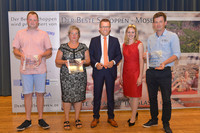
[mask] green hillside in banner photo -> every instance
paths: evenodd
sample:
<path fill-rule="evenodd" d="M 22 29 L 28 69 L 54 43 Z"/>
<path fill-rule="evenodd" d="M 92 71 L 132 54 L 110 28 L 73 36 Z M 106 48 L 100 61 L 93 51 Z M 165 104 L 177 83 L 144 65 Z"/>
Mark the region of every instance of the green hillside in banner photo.
<path fill-rule="evenodd" d="M 199 53 L 200 36 L 200 21 L 168 21 L 167 28 L 168 29 L 173 32 L 177 33 L 178 37 L 179 35 L 180 40 L 181 52 L 184 53 Z"/>

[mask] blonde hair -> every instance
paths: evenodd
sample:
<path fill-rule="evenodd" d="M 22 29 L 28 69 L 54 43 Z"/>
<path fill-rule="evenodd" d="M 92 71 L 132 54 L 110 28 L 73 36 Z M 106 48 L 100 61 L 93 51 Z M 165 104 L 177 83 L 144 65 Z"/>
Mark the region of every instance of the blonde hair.
<path fill-rule="evenodd" d="M 134 42 L 138 40 L 139 37 L 138 32 L 138 31 L 135 25 L 131 24 L 130 23 L 126 29 L 124 39 L 124 43 L 127 45 L 129 42 L 127 34 L 129 28 L 133 28 L 135 31 L 135 33 Z"/>
<path fill-rule="evenodd" d="M 78 35 L 80 39 L 80 31 L 78 27 L 74 25 L 73 25 L 71 26 L 70 27 L 68 31 L 68 36 L 69 36 L 72 30 L 77 30 L 78 31 Z"/>

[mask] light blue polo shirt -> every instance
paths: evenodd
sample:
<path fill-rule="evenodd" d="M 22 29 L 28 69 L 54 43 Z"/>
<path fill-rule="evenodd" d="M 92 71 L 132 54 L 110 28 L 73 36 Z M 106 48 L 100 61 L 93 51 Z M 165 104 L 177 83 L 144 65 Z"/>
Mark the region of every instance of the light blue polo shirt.
<path fill-rule="evenodd" d="M 165 29 L 165 30 L 161 36 L 158 36 L 156 33 L 151 35 L 150 37 L 149 35 L 147 47 L 149 53 L 151 54 L 153 52 L 158 51 L 162 51 L 162 62 L 163 62 L 173 55 L 176 55 L 178 59 L 179 57 L 180 59 L 180 53 L 181 55 L 180 48 L 180 44 L 179 39 L 177 35 L 178 34 L 176 34 Z M 173 66 L 174 64 L 174 62 L 170 63 L 165 66 Z M 150 65 L 149 63 L 150 67 L 152 67 L 151 64 Z"/>

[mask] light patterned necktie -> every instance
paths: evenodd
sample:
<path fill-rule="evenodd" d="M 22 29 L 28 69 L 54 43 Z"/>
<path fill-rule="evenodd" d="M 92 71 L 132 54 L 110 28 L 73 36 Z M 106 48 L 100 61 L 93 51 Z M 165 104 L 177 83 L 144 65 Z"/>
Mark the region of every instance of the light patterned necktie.
<path fill-rule="evenodd" d="M 108 60 L 108 52 L 107 43 L 107 39 L 108 38 L 104 37 L 104 66 L 105 68 L 108 68 L 106 67 L 105 66 L 106 64 L 107 66 Z"/>

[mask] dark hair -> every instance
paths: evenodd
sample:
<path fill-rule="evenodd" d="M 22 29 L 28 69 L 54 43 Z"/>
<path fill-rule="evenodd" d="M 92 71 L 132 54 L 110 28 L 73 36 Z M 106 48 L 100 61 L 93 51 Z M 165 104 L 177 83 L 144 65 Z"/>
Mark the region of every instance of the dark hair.
<path fill-rule="evenodd" d="M 109 19 L 102 19 L 100 22 L 99 27 L 101 27 L 101 23 L 104 22 L 109 22 L 109 23 L 111 27 L 111 23 Z"/>
<path fill-rule="evenodd" d="M 31 14 L 32 15 L 36 15 L 38 20 L 39 20 L 38 14 L 36 12 L 32 11 L 31 11 L 27 14 L 27 18 L 28 20 L 28 16 Z"/>
<path fill-rule="evenodd" d="M 167 18 L 166 14 L 162 12 L 157 12 L 159 13 L 154 14 L 153 19 L 153 23 L 154 21 L 154 19 L 162 16 L 164 19 L 165 22 L 167 19 Z"/>

